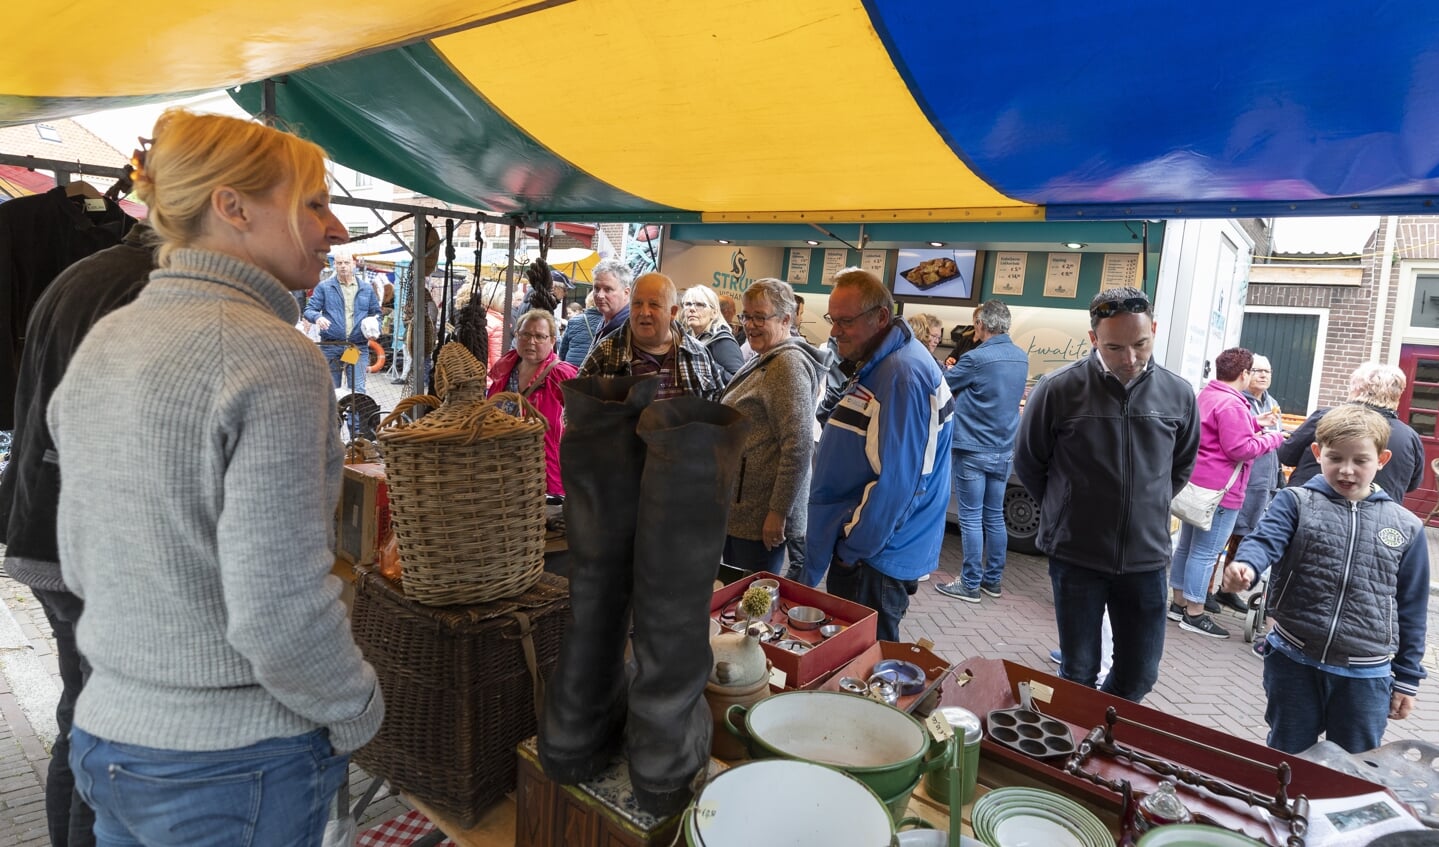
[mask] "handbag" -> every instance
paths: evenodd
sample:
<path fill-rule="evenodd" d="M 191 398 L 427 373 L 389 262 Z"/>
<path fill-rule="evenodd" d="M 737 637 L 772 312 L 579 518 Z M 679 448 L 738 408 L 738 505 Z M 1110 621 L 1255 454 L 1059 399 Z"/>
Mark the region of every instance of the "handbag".
<path fill-rule="evenodd" d="M 1221 489 L 1212 489 L 1197 485 L 1191 481 L 1186 483 L 1182 490 L 1172 499 L 1170 513 L 1181 521 L 1205 532 L 1211 528 L 1213 518 L 1222 498 L 1236 482 L 1243 464 L 1238 462 L 1227 484 Z"/>

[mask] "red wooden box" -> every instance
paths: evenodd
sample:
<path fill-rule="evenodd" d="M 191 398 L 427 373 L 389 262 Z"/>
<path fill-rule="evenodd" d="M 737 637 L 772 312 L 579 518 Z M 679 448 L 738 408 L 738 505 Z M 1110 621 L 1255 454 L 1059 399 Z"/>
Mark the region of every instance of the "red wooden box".
<path fill-rule="evenodd" d="M 933 653 L 926 645 L 906 643 L 879 641 L 831 675 L 819 688 L 828 691 L 841 691 L 839 679 L 847 676 L 868 679 L 875 664 L 883 659 L 897 659 L 914 663 L 924 671 L 927 680 L 924 688 L 917 694 L 901 696 L 895 705 L 902 711 L 911 712 L 930 695 L 938 690 L 955 665 Z M 929 703 L 931 711 L 936 700 Z"/>
<path fill-rule="evenodd" d="M 727 629 L 735 619 L 722 617 L 728 612 L 733 612 L 745 590 L 758 578 L 775 578 L 780 586 L 780 603 L 768 622 L 776 624 L 786 623 L 786 612 L 791 606 L 804 605 L 819 608 L 832 618 L 831 622 L 843 625 L 847 628 L 830 639 L 823 639 L 817 630 L 790 630 L 789 636 L 815 645 L 810 651 L 798 654 L 765 642 L 762 646 L 773 667 L 786 675 L 782 688 L 809 687 L 851 660 L 877 641 L 877 615 L 875 610 L 786 579 L 759 572 L 722 588 L 714 593 L 711 605 L 711 616 Z"/>

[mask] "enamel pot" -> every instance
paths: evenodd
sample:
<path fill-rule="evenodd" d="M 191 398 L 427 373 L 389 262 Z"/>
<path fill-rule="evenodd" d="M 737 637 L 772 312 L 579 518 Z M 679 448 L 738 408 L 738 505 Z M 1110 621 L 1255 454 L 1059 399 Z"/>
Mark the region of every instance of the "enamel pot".
<path fill-rule="evenodd" d="M 845 693 L 821 691 L 790 691 L 773 696 L 750 706 L 732 705 L 725 714 L 726 729 L 746 744 L 754 758 L 783 758 L 814 762 L 835 767 L 859 779 L 882 798 L 894 798 L 914 786 L 924 773 L 945 766 L 949 742 L 932 745 L 929 735 L 916 719 L 893 707 L 867 698 Z"/>
<path fill-rule="evenodd" d="M 764 843 L 792 847 L 834 847 L 840 844 L 855 847 L 893 847 L 899 843 L 894 824 L 880 797 L 862 783 L 840 771 L 810 762 L 770 759 L 745 763 L 721 772 L 704 787 L 686 813 L 683 829 L 690 847 L 755 847 Z"/>

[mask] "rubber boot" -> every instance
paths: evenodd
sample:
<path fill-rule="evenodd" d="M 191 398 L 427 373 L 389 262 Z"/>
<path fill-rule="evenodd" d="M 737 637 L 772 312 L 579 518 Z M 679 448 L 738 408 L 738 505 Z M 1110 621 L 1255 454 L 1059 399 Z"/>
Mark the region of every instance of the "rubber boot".
<path fill-rule="evenodd" d="M 628 635 L 637 504 L 647 445 L 636 434 L 637 421 L 660 387 L 657 376 L 571 379 L 563 383 L 567 424 L 560 446 L 562 480 L 567 494 L 563 508 L 569 541 L 571 617 L 556 666 L 546 686 L 545 703 L 538 735 L 539 760 L 546 775 L 564 785 L 592 779 L 620 750 L 626 716 L 624 656 Z"/>
<path fill-rule="evenodd" d="M 639 433 L 648 446 L 641 486 L 635 545 L 633 653 L 637 669 L 630 690 L 625 743 L 633 791 L 641 809 L 661 817 L 677 812 L 690 800 L 692 778 L 708 764 L 713 721 L 703 694 L 712 666 L 709 613 L 714 581 L 719 567 L 743 444 L 750 424 L 740 412 L 721 404 L 693 397 L 680 397 L 654 403 L 640 416 Z"/>

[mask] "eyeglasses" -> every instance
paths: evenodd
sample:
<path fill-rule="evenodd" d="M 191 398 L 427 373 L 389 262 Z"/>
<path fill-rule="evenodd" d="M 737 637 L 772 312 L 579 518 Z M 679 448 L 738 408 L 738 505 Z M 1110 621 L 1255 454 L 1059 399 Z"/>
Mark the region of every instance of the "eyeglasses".
<path fill-rule="evenodd" d="M 708 304 L 702 301 L 685 301 L 681 304 L 684 309 L 702 309 L 709 308 Z"/>
<path fill-rule="evenodd" d="M 767 315 L 740 313 L 736 317 L 739 322 L 743 324 L 752 323 L 761 324 L 771 319 L 781 316 L 776 313 Z"/>
<path fill-rule="evenodd" d="M 539 343 L 549 341 L 551 336 L 547 334 L 540 334 L 528 332 L 522 332 L 518 334 L 520 340 Z"/>
<path fill-rule="evenodd" d="M 1105 319 L 1121 314 L 1148 314 L 1151 309 L 1150 301 L 1143 297 L 1130 297 L 1122 300 L 1106 301 L 1091 307 L 1090 312 L 1091 316 L 1096 319 Z"/>
<path fill-rule="evenodd" d="M 866 315 L 881 308 L 881 306 L 875 306 L 864 310 L 855 316 L 846 318 L 840 317 L 835 317 L 827 313 L 823 315 L 825 321 L 846 330 L 850 328 L 858 321 Z"/>

